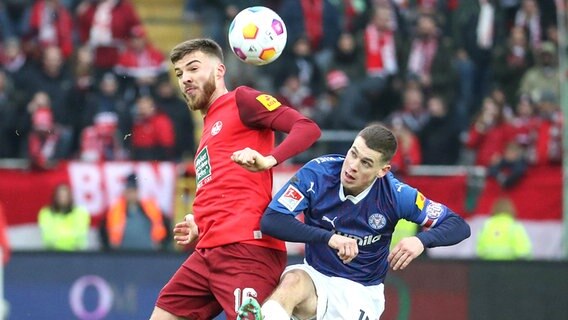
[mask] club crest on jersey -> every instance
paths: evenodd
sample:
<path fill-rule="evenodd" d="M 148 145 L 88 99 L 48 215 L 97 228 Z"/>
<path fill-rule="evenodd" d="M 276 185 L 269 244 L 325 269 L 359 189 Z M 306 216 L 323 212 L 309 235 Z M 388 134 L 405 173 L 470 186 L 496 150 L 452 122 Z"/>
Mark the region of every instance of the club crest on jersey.
<path fill-rule="evenodd" d="M 294 211 L 302 200 L 304 199 L 304 195 L 295 187 L 291 185 L 289 185 L 285 191 L 279 198 L 277 201 L 285 207 L 290 211 Z"/>
<path fill-rule="evenodd" d="M 386 224 L 386 219 L 384 215 L 377 213 L 375 213 L 368 217 L 368 223 L 373 229 L 378 230 L 383 228 Z"/>
<path fill-rule="evenodd" d="M 428 219 L 433 220 L 434 220 L 438 219 L 441 215 L 443 211 L 443 208 L 441 204 L 433 201 L 430 201 L 426 208 L 426 212 Z"/>
<path fill-rule="evenodd" d="M 221 121 L 218 121 L 214 123 L 211 129 L 211 135 L 214 136 L 218 134 L 221 131 L 223 124 Z"/>
<path fill-rule="evenodd" d="M 278 108 L 281 104 L 277 99 L 270 95 L 266 94 L 262 94 L 258 96 L 257 95 L 256 100 L 260 102 L 267 110 L 272 111 Z"/>

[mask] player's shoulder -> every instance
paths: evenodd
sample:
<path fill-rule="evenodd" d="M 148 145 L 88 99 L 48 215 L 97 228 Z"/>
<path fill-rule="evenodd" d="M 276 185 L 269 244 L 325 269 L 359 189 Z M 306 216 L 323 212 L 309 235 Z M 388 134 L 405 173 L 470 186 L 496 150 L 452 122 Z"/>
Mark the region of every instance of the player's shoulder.
<path fill-rule="evenodd" d="M 265 92 L 263 92 L 247 86 L 240 86 L 233 90 L 237 104 L 240 105 L 256 105 L 261 106 L 265 108 L 269 111 L 273 111 L 283 104 L 273 96 Z"/>
<path fill-rule="evenodd" d="M 255 97 L 263 93 L 251 87 L 242 85 L 244 86 L 239 86 L 234 89 L 233 91 L 236 96 L 253 96 Z"/>
<path fill-rule="evenodd" d="M 329 172 L 330 171 L 336 171 L 341 168 L 345 157 L 344 155 L 334 154 L 330 154 L 328 155 L 324 155 L 313 159 L 308 162 L 304 167 L 312 170 Z"/>
<path fill-rule="evenodd" d="M 409 185 L 404 182 L 399 180 L 393 173 L 389 172 L 381 179 L 382 190 L 387 192 L 392 198 L 394 200 L 397 202 L 407 198 L 415 198 L 417 191 L 418 193 L 417 189 Z"/>

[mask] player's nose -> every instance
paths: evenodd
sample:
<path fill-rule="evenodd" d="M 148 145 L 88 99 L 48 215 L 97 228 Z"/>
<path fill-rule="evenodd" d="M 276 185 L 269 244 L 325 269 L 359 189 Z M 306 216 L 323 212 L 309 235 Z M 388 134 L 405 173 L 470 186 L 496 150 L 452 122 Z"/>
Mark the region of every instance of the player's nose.
<path fill-rule="evenodd" d="M 192 83 L 193 81 L 193 80 L 190 74 L 186 73 L 184 73 L 181 77 L 182 84 L 183 83 Z"/>

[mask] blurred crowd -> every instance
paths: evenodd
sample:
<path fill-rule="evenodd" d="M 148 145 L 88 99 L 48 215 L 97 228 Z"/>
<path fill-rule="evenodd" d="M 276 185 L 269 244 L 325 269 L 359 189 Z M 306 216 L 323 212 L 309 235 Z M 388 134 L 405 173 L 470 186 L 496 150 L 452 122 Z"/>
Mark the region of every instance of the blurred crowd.
<path fill-rule="evenodd" d="M 561 165 L 561 136 L 560 91 L 558 61 L 558 31 L 554 0 L 303 0 L 271 1 L 211 1 L 187 0 L 186 19 L 201 22 L 207 35 L 226 45 L 224 27 L 241 8 L 255 4 L 273 8 L 286 22 L 288 37 L 287 49 L 278 62 L 259 68 L 237 63 L 229 68 L 229 83 L 233 86 L 245 84 L 274 93 L 280 99 L 314 119 L 324 130 L 358 130 L 370 122 L 379 121 L 389 125 L 396 133 L 401 144 L 393 164 L 395 170 L 404 170 L 410 165 L 424 164 L 435 165 L 471 164 L 487 167 L 506 184 L 512 184 L 514 177 L 531 165 Z M 343 152 L 349 147 L 339 143 L 329 143 L 324 152 Z M 508 178 L 510 170 L 516 172 L 511 180 L 501 176 L 505 171 Z"/>
<path fill-rule="evenodd" d="M 480 165 L 505 189 L 513 187 L 531 166 L 561 166 L 563 125 L 560 104 L 559 38 L 555 0 L 187 0 L 179 12 L 188 25 L 200 28 L 203 36 L 215 39 L 225 49 L 228 87 L 247 85 L 269 93 L 316 121 L 323 130 L 359 130 L 372 121 L 387 124 L 399 138 L 399 149 L 393 160 L 393 171 L 403 172 L 411 165 Z M 171 78 L 168 56 L 152 42 L 132 0 L 4 0 L 0 2 L 0 159 L 28 159 L 35 170 L 50 170 L 61 160 L 102 161 L 128 160 L 191 161 L 196 147 L 195 123 Z M 136 176 L 125 179 L 124 194 L 110 206 L 99 227 L 100 242 L 106 249 L 159 249 L 167 246 L 169 221 L 152 199 L 138 197 Z M 286 22 L 288 37 L 286 50 L 276 62 L 258 68 L 238 61 L 225 39 L 228 24 L 241 9 L 258 4 L 274 9 Z M 56 250 L 80 250 L 86 247 L 90 216 L 73 202 L 68 186 L 62 185 L 53 190 L 53 200 L 37 214 L 45 247 Z M 324 153 L 344 153 L 349 146 L 340 140 L 320 143 L 305 156 L 305 160 Z M 508 219 L 501 213 L 512 211 L 506 203 L 494 211 L 499 224 Z M 524 256 L 527 245 L 518 250 Z"/>
<path fill-rule="evenodd" d="M 358 130 L 373 121 L 383 122 L 394 130 L 400 141 L 400 147 L 393 164 L 395 170 L 403 171 L 410 165 L 424 164 L 437 165 L 474 164 L 491 168 L 490 173 L 508 185 L 531 166 L 560 164 L 562 154 L 557 20 L 555 2 L 551 0 L 269 0 L 262 1 L 222 0 L 215 1 L 187 0 L 179 12 L 187 22 L 201 27 L 203 35 L 217 40 L 226 50 L 229 87 L 247 85 L 266 91 L 315 120 L 323 130 Z M 167 54 L 152 44 L 131 0 L 7 0 L 0 3 L 0 158 L 28 158 L 35 168 L 50 169 L 61 159 L 79 159 L 84 161 L 149 160 L 181 161 L 191 159 L 195 149 L 194 122 L 169 75 Z M 251 5 L 262 5 L 275 9 L 287 24 L 288 39 L 286 50 L 276 63 L 256 68 L 239 62 L 230 51 L 226 37 L 227 25 L 240 10 Z M 327 144 L 317 152 L 343 152 L 349 147 L 339 142 Z"/>
<path fill-rule="evenodd" d="M 195 144 L 193 119 L 169 78 L 167 54 L 156 48 L 147 37 L 146 30 L 132 2 L 120 0 L 83 1 L 65 0 L 0 1 L 0 158 L 28 158 L 35 169 L 50 169 L 61 160 L 78 159 L 86 161 L 141 160 L 177 161 L 193 155 Z"/>

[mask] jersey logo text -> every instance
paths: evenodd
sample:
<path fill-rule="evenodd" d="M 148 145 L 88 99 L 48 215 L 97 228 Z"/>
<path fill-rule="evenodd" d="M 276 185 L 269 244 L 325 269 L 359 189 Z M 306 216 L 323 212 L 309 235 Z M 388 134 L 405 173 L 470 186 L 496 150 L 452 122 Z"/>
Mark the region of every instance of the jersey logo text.
<path fill-rule="evenodd" d="M 211 167 L 210 160 L 207 147 L 204 147 L 198 154 L 196 158 L 194 163 L 196 175 L 197 188 L 199 188 L 211 180 L 211 176 L 212 172 Z"/>
<path fill-rule="evenodd" d="M 262 94 L 256 97 L 256 98 L 267 110 L 272 111 L 276 109 L 281 106 L 281 104 L 277 99 L 270 95 L 266 94 Z"/>
<path fill-rule="evenodd" d="M 290 211 L 294 211 L 296 208 L 304 198 L 304 196 L 298 189 L 291 185 L 290 184 L 283 194 L 279 197 L 278 202 L 284 206 Z"/>
<path fill-rule="evenodd" d="M 371 234 L 360 237 L 353 235 L 352 235 L 338 231 L 335 231 L 335 235 L 336 234 L 357 240 L 358 246 L 365 246 L 370 245 L 379 241 L 380 240 L 382 235 L 375 235 Z"/>

